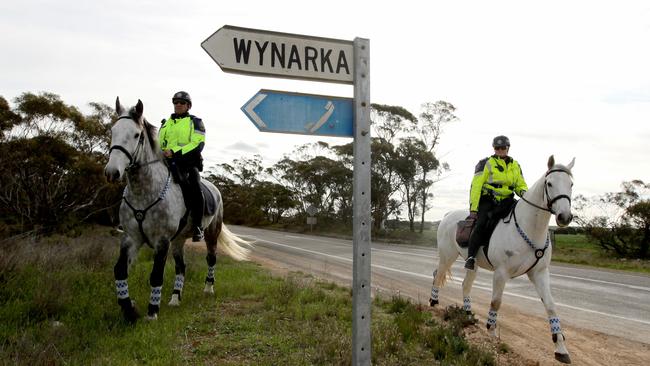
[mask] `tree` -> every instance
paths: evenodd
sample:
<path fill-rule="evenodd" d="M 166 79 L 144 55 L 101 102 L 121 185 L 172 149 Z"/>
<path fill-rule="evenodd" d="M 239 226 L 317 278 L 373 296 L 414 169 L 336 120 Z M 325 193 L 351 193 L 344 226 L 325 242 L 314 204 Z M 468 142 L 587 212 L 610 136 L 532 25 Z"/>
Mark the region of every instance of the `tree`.
<path fill-rule="evenodd" d="M 65 104 L 57 95 L 49 93 L 25 93 L 15 99 L 16 107 L 13 111 L 4 98 L 0 97 L 0 124 L 2 131 L 0 142 L 0 163 L 4 171 L 0 179 L 0 211 L 5 225 L 21 232 L 41 226 L 49 230 L 68 226 L 102 211 L 119 200 L 122 187 L 107 184 L 103 175 L 103 167 L 107 160 L 106 152 L 108 148 L 111 110 L 107 106 L 97 103 L 90 104 L 94 114 L 85 117 L 76 107 Z"/>
<path fill-rule="evenodd" d="M 577 220 L 584 228 L 587 236 L 598 243 L 605 251 L 613 253 L 619 257 L 626 258 L 635 258 L 646 259 L 650 258 L 650 185 L 640 180 L 633 180 L 622 183 L 622 191 L 609 193 L 599 197 L 589 198 L 579 195 L 575 200 L 577 209 L 581 214 Z"/>
<path fill-rule="evenodd" d="M 424 149 L 433 155 L 433 159 L 421 162 L 422 170 L 420 178 L 420 186 L 422 191 L 420 195 L 421 199 L 420 204 L 421 216 L 420 229 L 420 233 L 423 232 L 425 216 L 426 211 L 430 208 L 427 204 L 427 200 L 433 196 L 428 192 L 435 182 L 438 182 L 443 172 L 449 170 L 449 165 L 446 163 L 440 163 L 435 157 L 435 151 L 441 136 L 444 125 L 459 120 L 454 114 L 456 109 L 452 104 L 444 101 L 437 101 L 434 103 L 423 103 L 422 110 L 418 123 L 417 132 L 424 146 Z M 429 172 L 433 172 L 435 178 L 430 180 L 429 176 Z"/>
<path fill-rule="evenodd" d="M 378 104 L 372 104 L 371 119 L 374 133 L 371 144 L 371 199 L 373 223 L 373 229 L 378 230 L 384 229 L 386 219 L 393 213 L 395 208 L 399 206 L 395 201 L 393 197 L 399 189 L 400 180 L 396 173 L 397 165 L 397 154 L 395 148 L 395 144 L 399 138 L 406 136 L 416 128 L 417 118 L 403 107 Z"/>

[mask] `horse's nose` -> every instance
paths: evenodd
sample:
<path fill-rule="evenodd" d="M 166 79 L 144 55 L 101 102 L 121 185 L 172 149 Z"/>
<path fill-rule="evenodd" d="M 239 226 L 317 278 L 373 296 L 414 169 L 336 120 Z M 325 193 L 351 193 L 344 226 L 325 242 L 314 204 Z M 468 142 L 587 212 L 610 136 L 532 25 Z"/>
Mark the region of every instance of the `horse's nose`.
<path fill-rule="evenodd" d="M 559 213 L 557 217 L 558 224 L 562 226 L 566 226 L 573 220 L 573 216 L 570 212 L 568 213 Z"/>
<path fill-rule="evenodd" d="M 105 175 L 108 182 L 114 182 L 120 179 L 120 172 L 114 169 L 105 169 Z"/>

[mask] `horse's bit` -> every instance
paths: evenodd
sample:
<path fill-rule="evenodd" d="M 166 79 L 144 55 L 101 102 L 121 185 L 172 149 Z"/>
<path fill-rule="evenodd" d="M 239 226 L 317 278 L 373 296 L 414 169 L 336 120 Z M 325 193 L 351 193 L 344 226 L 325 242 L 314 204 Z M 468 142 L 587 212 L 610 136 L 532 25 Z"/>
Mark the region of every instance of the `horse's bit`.
<path fill-rule="evenodd" d="M 133 211 L 134 217 L 138 223 L 140 231 L 145 243 L 146 243 L 153 248 L 153 247 L 143 229 L 143 222 L 146 216 L 147 211 L 165 198 L 171 181 L 171 173 L 168 169 L 168 175 L 165 186 L 164 186 L 157 199 L 142 210 L 137 209 L 126 199 L 127 189 L 125 188 L 122 198 L 129 208 Z M 158 159 L 139 165 L 136 159 L 144 142 L 144 132 L 141 132 L 138 144 L 133 154 L 129 153 L 123 146 L 117 145 L 110 146 L 109 155 L 114 150 L 118 150 L 124 153 L 129 160 L 129 165 L 125 170 L 127 171 L 151 164 L 162 160 Z M 130 116 L 121 116 L 115 121 L 122 119 L 132 119 Z"/>
<path fill-rule="evenodd" d="M 515 227 L 520 235 L 529 246 L 533 249 L 535 256 L 535 261 L 525 273 L 529 272 L 539 261 L 544 255 L 546 250 L 550 244 L 550 237 L 548 231 L 545 243 L 544 248 L 536 248 L 532 241 L 525 233 L 518 224 L 515 212 L 515 207 L 512 208 L 512 216 L 515 222 Z M 522 197 L 522 200 L 531 205 L 537 208 L 551 213 L 555 215 L 555 213 L 552 208 L 552 204 L 559 199 L 566 198 L 571 204 L 571 197 L 565 194 L 558 195 L 551 200 L 548 191 L 548 186 L 546 180 L 545 182 L 544 194 L 547 198 L 547 208 L 542 207 L 531 202 Z M 567 174 L 571 174 L 563 169 L 552 169 L 546 173 L 545 177 L 554 172 L 563 172 Z"/>

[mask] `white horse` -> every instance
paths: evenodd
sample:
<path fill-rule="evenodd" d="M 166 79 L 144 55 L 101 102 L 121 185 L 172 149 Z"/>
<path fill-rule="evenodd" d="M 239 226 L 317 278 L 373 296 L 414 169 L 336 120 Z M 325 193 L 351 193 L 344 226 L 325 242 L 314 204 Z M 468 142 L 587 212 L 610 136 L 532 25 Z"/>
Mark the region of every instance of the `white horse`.
<path fill-rule="evenodd" d="M 159 314 L 165 263 L 170 244 L 175 262 L 176 275 L 173 292 L 169 306 L 179 306 L 184 282 L 185 268 L 183 249 L 186 239 L 191 236 L 191 228 L 188 224 L 185 205 L 180 186 L 174 182 L 158 145 L 156 128 L 147 122 L 143 115 L 143 104 L 139 99 L 137 105 L 127 110 L 121 104 L 118 97 L 116 101 L 116 110 L 118 117 L 111 129 L 111 143 L 108 162 L 105 167 L 105 174 L 108 181 L 118 181 L 126 176 L 127 182 L 120 211 L 120 222 L 124 232 L 121 239 L 119 258 L 114 269 L 118 302 L 127 321 L 134 322 L 139 316 L 134 304 L 130 299 L 127 280 L 129 268 L 142 244 L 148 244 L 154 251 L 154 265 L 150 276 L 151 294 L 148 307 L 148 319 L 156 319 Z M 223 208 L 221 195 L 217 188 L 208 181 L 202 180 L 215 202 L 214 213 L 204 215 L 201 226 L 205 228 L 205 238 L 208 268 L 204 291 L 208 293 L 214 293 L 213 287 L 217 245 L 227 254 L 237 260 L 246 259 L 249 251 L 245 247 L 248 243 L 230 232 L 223 223 Z"/>
<path fill-rule="evenodd" d="M 548 162 L 548 171 L 534 183 L 514 209 L 512 214 L 497 225 L 490 240 L 486 256 L 484 251 L 478 251 L 477 264 L 482 268 L 494 271 L 492 296 L 487 323 L 488 332 L 496 337 L 496 320 L 504 289 L 507 280 L 526 274 L 535 287 L 546 309 L 555 346 L 555 359 L 565 363 L 571 363 L 550 289 L 549 267 L 552 249 L 548 233 L 549 222 L 551 215 L 555 215 L 557 226 L 565 227 L 574 219 L 571 211 L 572 175 L 571 170 L 574 166 L 575 158 L 566 166 L 554 163 L 554 157 L 550 156 Z M 468 210 L 457 210 L 447 214 L 439 224 L 437 235 L 439 258 L 438 268 L 434 272 L 434 276 L 430 302 L 431 307 L 438 304 L 438 294 L 440 289 L 451 274 L 450 268 L 459 255 L 466 258 L 468 249 L 459 247 L 456 241 L 456 229 L 458 221 L 463 220 L 468 214 Z M 470 291 L 478 271 L 467 271 L 463 283 L 463 306 L 465 311 L 471 312 Z"/>

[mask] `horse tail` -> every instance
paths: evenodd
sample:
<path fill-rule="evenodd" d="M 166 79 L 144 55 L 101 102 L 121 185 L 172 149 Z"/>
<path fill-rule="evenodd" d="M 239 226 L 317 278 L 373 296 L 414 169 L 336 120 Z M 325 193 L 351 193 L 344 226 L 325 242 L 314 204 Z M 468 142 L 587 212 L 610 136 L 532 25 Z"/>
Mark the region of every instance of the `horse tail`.
<path fill-rule="evenodd" d="M 247 260 L 251 250 L 247 247 L 252 247 L 252 243 L 245 240 L 239 237 L 228 229 L 225 224 L 222 224 L 220 233 L 218 239 L 218 246 L 224 253 L 228 255 L 232 258 L 238 261 Z"/>
<path fill-rule="evenodd" d="M 438 277 L 438 270 L 436 269 L 434 273 L 434 286 L 440 288 L 444 286 L 446 284 L 447 280 L 449 280 L 453 279 L 452 275 L 451 268 L 449 268 L 443 273 L 441 273 Z"/>

